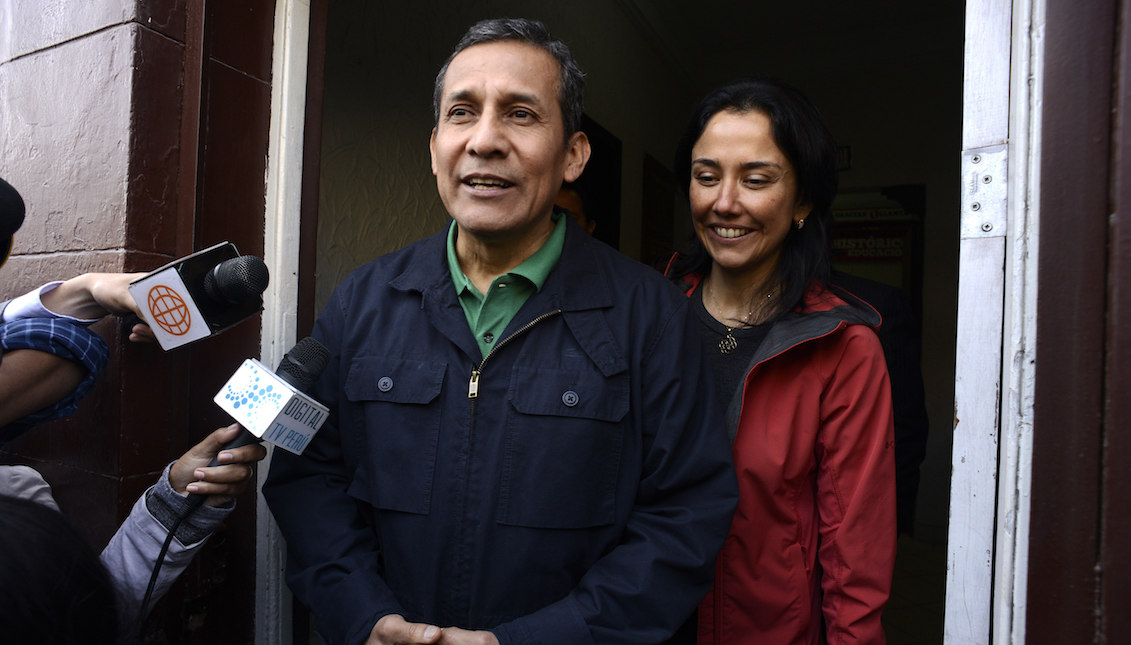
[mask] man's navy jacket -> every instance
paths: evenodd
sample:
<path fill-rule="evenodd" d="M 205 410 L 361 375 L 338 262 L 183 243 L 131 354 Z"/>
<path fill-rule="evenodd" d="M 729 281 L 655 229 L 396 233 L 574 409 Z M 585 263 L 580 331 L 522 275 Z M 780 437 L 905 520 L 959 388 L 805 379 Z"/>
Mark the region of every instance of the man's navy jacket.
<path fill-rule="evenodd" d="M 288 584 L 313 613 L 327 643 L 363 643 L 379 618 L 395 612 L 411 622 L 493 631 L 502 643 L 657 643 L 681 624 L 705 594 L 738 497 L 729 444 L 715 404 L 710 373 L 688 314 L 688 299 L 657 273 L 590 238 L 570 220 L 561 258 L 539 293 L 529 297 L 487 357 L 483 358 L 456 297 L 445 258 L 445 232 L 359 267 L 336 289 L 312 334 L 330 349 L 332 358 L 313 395 L 331 408 L 331 418 L 300 457 L 276 450 L 264 493 L 288 544 Z"/>

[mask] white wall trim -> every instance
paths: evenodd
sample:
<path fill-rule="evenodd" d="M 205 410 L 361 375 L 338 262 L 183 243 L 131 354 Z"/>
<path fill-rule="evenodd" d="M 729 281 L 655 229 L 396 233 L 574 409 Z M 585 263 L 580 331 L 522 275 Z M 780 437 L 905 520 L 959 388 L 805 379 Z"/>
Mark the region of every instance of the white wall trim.
<path fill-rule="evenodd" d="M 264 305 L 261 360 L 268 365 L 276 365 L 296 340 L 300 217 L 310 9 L 310 0 L 277 0 L 275 14 L 270 135 L 267 165 L 264 258 L 271 275 L 270 285 L 264 295 Z M 259 470 L 256 540 L 256 606 L 255 645 L 280 645 L 292 643 L 291 597 L 284 580 L 285 546 L 260 490 L 269 467 L 270 454 Z"/>
<path fill-rule="evenodd" d="M 962 226 L 955 401 L 955 424 L 944 638 L 946 644 L 1024 644 L 1028 563 L 1037 285 L 1038 217 L 1040 177 L 1040 102 L 1043 66 L 1044 0 L 972 0 L 967 3 L 963 146 Z M 1003 155 L 992 174 L 1002 173 L 1007 181 L 999 214 L 996 200 L 987 208 L 987 188 L 999 178 L 987 175 L 986 159 Z"/>
<path fill-rule="evenodd" d="M 959 286 L 956 338 L 955 406 L 944 632 L 946 645 L 977 645 L 987 643 L 991 635 L 994 547 L 1005 296 L 1006 239 L 1012 224 L 1009 217 L 1012 164 L 1009 152 L 1010 65 L 1012 16 L 1010 0 L 967 0 L 964 67 Z"/>
<path fill-rule="evenodd" d="M 1017 0 L 1014 10 L 1013 69 L 1011 76 L 1012 100 L 1010 107 L 1010 157 L 1018 161 L 1012 166 L 1010 180 L 1010 235 L 1007 242 L 1006 313 L 1007 336 L 1002 369 L 1006 391 L 1002 401 L 1003 409 L 995 559 L 993 643 L 1022 645 L 1025 641 L 1032 454 L 1033 409 L 1036 351 L 1037 264 L 1039 245 L 1040 147 L 1041 137 L 1040 106 L 1043 84 L 1044 0 Z"/>

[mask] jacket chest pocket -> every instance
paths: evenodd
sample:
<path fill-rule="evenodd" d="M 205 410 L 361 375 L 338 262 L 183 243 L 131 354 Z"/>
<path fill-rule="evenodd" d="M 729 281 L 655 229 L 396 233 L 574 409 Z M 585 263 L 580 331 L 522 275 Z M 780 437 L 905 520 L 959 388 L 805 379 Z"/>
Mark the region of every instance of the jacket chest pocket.
<path fill-rule="evenodd" d="M 507 421 L 500 487 L 499 523 L 538 528 L 586 528 L 612 524 L 616 516 L 616 493 L 625 433 L 624 421 L 629 409 L 628 372 L 605 376 L 594 368 L 562 369 L 514 367 L 508 397 Z"/>
<path fill-rule="evenodd" d="M 441 390 L 446 366 L 442 363 L 414 360 L 368 357 L 354 359 L 343 388 L 355 416 L 353 430 L 358 438 L 359 465 L 349 489 L 351 495 L 382 509 L 422 514 L 428 514 L 432 494 L 442 409 L 437 399 Z"/>

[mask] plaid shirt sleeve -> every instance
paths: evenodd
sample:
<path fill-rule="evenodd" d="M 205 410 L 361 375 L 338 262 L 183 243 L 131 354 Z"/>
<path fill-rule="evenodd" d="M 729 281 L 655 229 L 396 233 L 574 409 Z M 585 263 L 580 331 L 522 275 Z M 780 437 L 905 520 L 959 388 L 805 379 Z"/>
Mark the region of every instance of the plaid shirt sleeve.
<path fill-rule="evenodd" d="M 85 378 L 70 395 L 46 408 L 0 427 L 0 447 L 37 424 L 69 415 L 74 412 L 80 399 L 87 395 L 107 364 L 109 351 L 106 342 L 98 335 L 82 325 L 63 319 L 30 318 L 0 323 L 0 347 L 6 352 L 21 349 L 31 349 L 45 352 L 66 358 L 83 366 L 87 372 Z"/>

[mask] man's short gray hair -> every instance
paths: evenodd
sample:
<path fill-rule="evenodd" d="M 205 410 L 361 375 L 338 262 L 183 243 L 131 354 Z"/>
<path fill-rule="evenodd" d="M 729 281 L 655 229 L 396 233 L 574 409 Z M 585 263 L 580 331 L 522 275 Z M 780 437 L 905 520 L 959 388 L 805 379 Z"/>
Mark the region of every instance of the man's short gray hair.
<path fill-rule="evenodd" d="M 445 76 L 451 61 L 462 51 L 474 45 L 502 41 L 515 41 L 536 46 L 553 56 L 559 67 L 559 103 L 563 117 L 566 143 L 573 133 L 580 130 L 583 107 L 584 76 L 565 42 L 553 38 L 544 24 L 536 20 L 500 18 L 481 21 L 472 26 L 462 37 L 439 71 L 434 85 L 433 104 L 434 118 L 438 125 Z"/>

